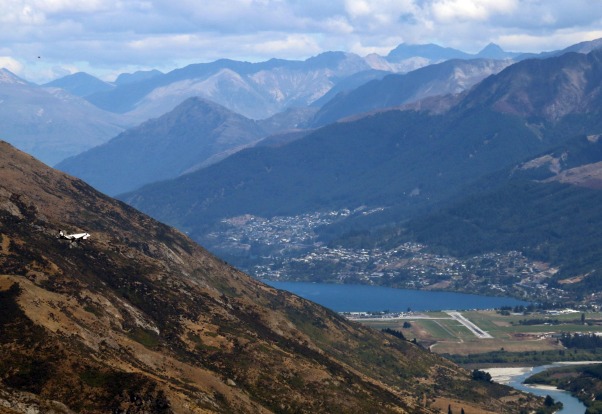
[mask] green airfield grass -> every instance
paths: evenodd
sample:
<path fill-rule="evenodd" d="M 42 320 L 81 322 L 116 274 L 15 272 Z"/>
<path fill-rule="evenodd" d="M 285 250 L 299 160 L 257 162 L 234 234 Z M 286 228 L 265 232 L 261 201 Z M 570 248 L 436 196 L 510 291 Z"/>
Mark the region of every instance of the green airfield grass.
<path fill-rule="evenodd" d="M 412 315 L 402 319 L 389 320 L 385 319 L 371 320 L 361 320 L 365 324 L 377 329 L 391 328 L 402 332 L 407 339 L 411 340 L 415 338 L 418 342 L 430 347 L 434 352 L 461 355 L 476 354 L 504 349 L 509 352 L 523 352 L 560 350 L 564 348 L 552 334 L 581 332 L 585 333 L 602 332 L 602 313 L 586 313 L 586 325 L 581 324 L 581 313 L 574 313 L 562 315 L 547 315 L 541 314 L 519 315 L 502 315 L 494 311 L 467 311 L 462 313 L 466 318 L 491 335 L 494 339 L 479 339 L 468 329 L 445 313 L 441 312 L 428 312 L 418 315 Z M 520 320 L 542 320 L 546 319 L 563 321 L 560 325 L 547 324 L 531 325 L 519 324 Z M 404 322 L 410 322 L 412 328 L 403 328 Z M 587 321 L 594 321 L 600 325 L 592 325 Z"/>

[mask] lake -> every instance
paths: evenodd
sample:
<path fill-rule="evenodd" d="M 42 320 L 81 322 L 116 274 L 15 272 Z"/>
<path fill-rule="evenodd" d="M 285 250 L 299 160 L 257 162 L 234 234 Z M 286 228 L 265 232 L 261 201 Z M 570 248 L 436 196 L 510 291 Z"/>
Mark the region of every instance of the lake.
<path fill-rule="evenodd" d="M 471 309 L 489 309 L 507 306 L 527 305 L 530 303 L 513 298 L 501 297 L 494 297 L 450 292 L 432 291 L 423 291 L 391 288 L 379 286 L 298 282 L 269 281 L 265 280 L 263 282 L 278 289 L 285 290 L 324 306 L 337 312 L 367 312 L 388 310 L 390 312 L 405 312 L 409 308 L 414 311 L 460 310 Z"/>

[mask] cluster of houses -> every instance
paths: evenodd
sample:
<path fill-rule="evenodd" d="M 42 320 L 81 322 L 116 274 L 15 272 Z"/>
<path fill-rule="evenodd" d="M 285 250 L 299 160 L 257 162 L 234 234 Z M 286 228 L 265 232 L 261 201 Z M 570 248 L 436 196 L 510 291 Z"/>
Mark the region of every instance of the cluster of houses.
<path fill-rule="evenodd" d="M 328 225 L 358 212 L 347 209 L 337 211 L 319 212 L 295 216 L 277 217 L 269 219 L 248 215 L 223 220 L 220 230 L 208 235 L 207 243 L 215 252 L 225 251 L 245 258 L 243 269 L 260 279 L 283 280 L 297 280 L 325 282 L 364 283 L 404 288 L 450 290 L 519 297 L 529 300 L 555 300 L 563 298 L 566 294 L 562 289 L 550 289 L 548 282 L 556 270 L 543 263 L 531 261 L 518 251 L 485 254 L 466 258 L 461 258 L 430 253 L 427 247 L 419 243 L 407 242 L 388 250 L 339 247 L 329 247 L 320 242 L 316 231 L 318 227 Z"/>

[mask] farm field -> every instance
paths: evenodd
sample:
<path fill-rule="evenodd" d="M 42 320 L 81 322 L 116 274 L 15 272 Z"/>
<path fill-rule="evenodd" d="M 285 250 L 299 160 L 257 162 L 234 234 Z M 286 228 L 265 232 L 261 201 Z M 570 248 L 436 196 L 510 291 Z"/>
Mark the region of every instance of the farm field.
<path fill-rule="evenodd" d="M 443 312 L 428 312 L 413 314 L 408 314 L 398 318 L 368 319 L 361 319 L 360 322 L 378 330 L 387 328 L 399 331 L 409 340 L 414 340 L 438 354 L 467 355 L 496 351 L 519 352 L 564 350 L 564 348 L 557 338 L 560 333 L 602 333 L 602 313 L 586 312 L 582 323 L 582 313 L 576 312 L 557 315 L 551 315 L 540 313 L 503 315 L 496 311 L 462 311 L 460 314 L 485 334 L 489 334 L 492 338 L 480 338 L 460 321 Z"/>

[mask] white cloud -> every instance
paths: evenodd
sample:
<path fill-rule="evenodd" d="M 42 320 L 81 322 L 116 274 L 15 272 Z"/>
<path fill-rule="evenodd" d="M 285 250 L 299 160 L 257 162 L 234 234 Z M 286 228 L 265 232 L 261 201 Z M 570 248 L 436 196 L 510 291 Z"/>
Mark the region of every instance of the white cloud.
<path fill-rule="evenodd" d="M 507 50 L 523 52 L 542 51 L 551 51 L 561 49 L 568 46 L 582 42 L 602 38 L 602 30 L 582 31 L 573 31 L 561 30 L 548 36 L 540 36 L 525 34 L 517 34 L 501 36 L 498 40 L 499 43 L 504 45 Z"/>
<path fill-rule="evenodd" d="M 325 20 L 322 26 L 328 33 L 339 34 L 343 34 L 344 35 L 352 33 L 354 29 L 353 25 L 345 18 L 342 16 L 337 16 Z"/>
<path fill-rule="evenodd" d="M 249 44 L 250 49 L 260 54 L 266 56 L 266 55 L 277 56 L 289 55 L 292 57 L 297 56 L 300 54 L 306 55 L 309 51 L 311 55 L 320 53 L 321 49 L 314 38 L 310 36 L 302 34 L 296 34 L 294 35 L 288 35 L 280 39 L 268 40 L 261 42 Z"/>
<path fill-rule="evenodd" d="M 0 0 L 0 10 L 3 10 L 0 14 L 0 22 L 4 24 L 18 24 L 35 25 L 43 23 L 45 20 L 45 15 L 37 10 L 29 4 L 22 4 L 22 3 L 10 0 Z"/>
<path fill-rule="evenodd" d="M 304 59 L 326 50 L 350 51 L 363 55 L 374 52 L 386 54 L 400 43 L 436 43 L 475 53 L 492 40 L 508 50 L 533 51 L 557 49 L 591 38 L 602 26 L 602 0 L 419 0 L 86 0 L 0 0 L 0 46 L 0 53 L 22 64 L 24 73 L 38 73 L 52 76 L 52 67 L 67 67 L 74 64 L 95 74 L 113 72 L 121 68 L 156 68 L 168 70 L 184 63 L 205 62 L 221 58 L 257 61 L 271 58 Z M 37 61 L 37 56 L 43 56 L 43 64 Z"/>
<path fill-rule="evenodd" d="M 432 5 L 433 16 L 439 21 L 443 22 L 462 21 L 468 21 L 472 20 L 479 21 L 484 21 L 496 14 L 505 14 L 514 12 L 517 8 L 518 4 L 518 0 L 435 0 Z"/>
<path fill-rule="evenodd" d="M 23 69 L 23 65 L 18 61 L 11 57 L 7 56 L 0 56 L 0 68 L 5 68 L 17 75 L 21 74 Z"/>

